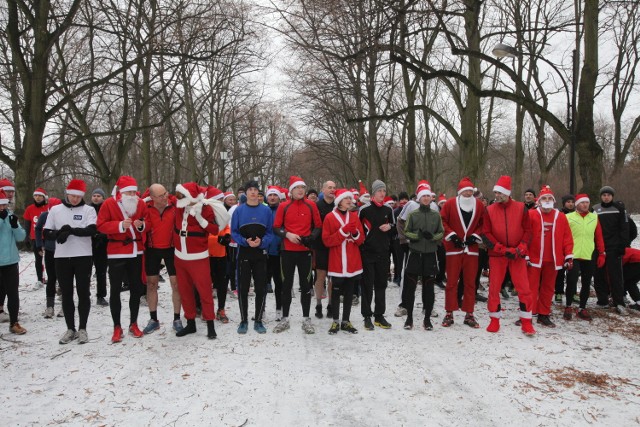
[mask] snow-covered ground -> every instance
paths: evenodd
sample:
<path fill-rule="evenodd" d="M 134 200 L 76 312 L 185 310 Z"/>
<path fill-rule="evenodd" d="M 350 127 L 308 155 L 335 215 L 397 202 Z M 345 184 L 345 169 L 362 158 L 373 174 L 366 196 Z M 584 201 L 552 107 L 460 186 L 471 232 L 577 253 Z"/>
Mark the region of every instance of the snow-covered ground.
<path fill-rule="evenodd" d="M 45 289 L 33 290 L 35 275 L 31 254 L 21 254 L 21 323 L 29 332 L 24 336 L 8 334 L 8 324 L 2 324 L 0 347 L 2 382 L 0 389 L 0 425 L 123 425 L 302 426 L 333 425 L 339 426 L 488 425 L 627 425 L 640 424 L 640 377 L 638 349 L 640 334 L 640 313 L 635 312 L 621 323 L 615 315 L 602 313 L 592 322 L 561 320 L 560 308 L 554 307 L 557 329 L 542 329 L 534 338 L 525 337 L 513 323 L 518 317 L 517 297 L 504 301 L 503 326 L 498 335 L 485 332 L 488 319 L 486 304 L 478 304 L 476 312 L 483 328 L 474 330 L 462 324 L 463 314 L 456 313 L 456 324 L 447 330 L 439 325 L 443 315 L 444 293 L 437 288 L 435 330 L 428 332 L 418 328 L 411 331 L 402 330 L 403 320 L 392 316 L 399 299 L 398 287 L 390 285 L 387 291 L 387 317 L 394 327 L 390 330 L 363 331 L 359 306 L 354 308 L 352 319 L 361 332 L 354 336 L 344 333 L 328 336 L 329 319 L 315 320 L 316 335 L 303 335 L 298 292 L 292 307 L 292 329 L 280 335 L 273 334 L 275 301 L 270 293 L 267 304 L 267 335 L 258 335 L 251 328 L 246 336 L 236 334 L 238 315 L 237 300 L 229 298 L 226 309 L 232 321 L 226 325 L 216 322 L 218 340 L 206 339 L 206 325 L 198 320 L 198 334 L 177 339 L 171 329 L 170 285 L 161 284 L 159 316 L 162 330 L 138 340 L 128 335 L 120 344 L 111 345 L 112 324 L 108 308 L 92 306 L 88 328 L 90 344 L 57 344 L 65 329 L 64 318 L 44 319 Z M 139 322 L 144 327 L 148 318 L 148 308 L 142 306 Z M 123 303 L 123 324 L 129 315 L 127 305 Z M 421 324 L 422 316 L 418 313 L 415 324 Z"/>

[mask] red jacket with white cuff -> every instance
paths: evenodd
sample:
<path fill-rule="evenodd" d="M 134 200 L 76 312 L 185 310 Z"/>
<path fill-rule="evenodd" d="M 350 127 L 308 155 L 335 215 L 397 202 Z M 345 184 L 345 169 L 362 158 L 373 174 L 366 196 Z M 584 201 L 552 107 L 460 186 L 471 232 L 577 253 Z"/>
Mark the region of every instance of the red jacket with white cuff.
<path fill-rule="evenodd" d="M 482 231 L 482 222 L 484 215 L 485 207 L 479 199 L 475 199 L 475 206 L 473 210 L 469 226 L 466 227 L 459 204 L 459 197 L 455 197 L 446 201 L 440 213 L 444 229 L 444 235 L 443 239 L 446 256 L 466 253 L 470 255 L 478 256 L 479 252 L 478 243 L 482 241 L 481 235 Z M 477 243 L 461 248 L 457 247 L 450 239 L 455 233 L 463 242 L 474 238 Z"/>
<path fill-rule="evenodd" d="M 209 206 L 201 203 L 181 208 L 176 208 L 175 221 L 174 236 L 173 240 L 175 249 L 175 256 L 182 260 L 196 260 L 208 258 L 209 256 L 208 238 L 209 234 L 218 234 L 219 228 L 215 221 L 215 217 L 213 209 Z"/>
<path fill-rule="evenodd" d="M 553 222 L 551 227 L 552 237 L 552 248 L 544 248 L 545 237 L 544 234 L 544 224 L 542 214 L 539 208 L 529 210 L 529 214 L 531 227 L 531 241 L 529 245 L 528 258 L 532 267 L 542 267 L 543 251 L 548 250 L 552 251 L 556 270 L 562 269 L 566 260 L 573 258 L 573 238 L 569 224 L 564 213 L 554 209 L 553 214 Z"/>
<path fill-rule="evenodd" d="M 148 215 L 146 205 L 142 199 L 138 200 L 137 208 L 135 214 L 131 216 L 127 215 L 121 203 L 119 198 L 110 197 L 104 201 L 99 212 L 97 222 L 97 228 L 100 233 L 106 234 L 108 239 L 107 252 L 109 259 L 122 258 L 133 258 L 143 254 L 144 248 L 144 235 L 146 232 L 146 222 L 138 229 L 133 224 L 126 230 L 122 228 L 122 222 L 129 217 L 132 221 L 139 220 L 145 221 Z"/>
<path fill-rule="evenodd" d="M 345 277 L 347 278 L 356 276 L 363 273 L 361 255 L 359 247 L 365 240 L 364 230 L 356 212 L 341 212 L 337 208 L 326 215 L 322 227 L 322 239 L 324 244 L 329 250 L 328 275 L 334 277 Z M 348 223 L 355 223 L 357 229 L 356 233 L 345 233 L 342 228 Z"/>

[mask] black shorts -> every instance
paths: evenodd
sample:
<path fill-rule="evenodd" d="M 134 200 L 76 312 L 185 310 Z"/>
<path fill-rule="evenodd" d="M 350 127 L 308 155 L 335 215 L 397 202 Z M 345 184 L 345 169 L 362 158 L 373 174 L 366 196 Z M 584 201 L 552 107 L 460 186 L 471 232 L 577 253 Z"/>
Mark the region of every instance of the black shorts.
<path fill-rule="evenodd" d="M 404 272 L 413 276 L 430 277 L 434 277 L 438 274 L 438 270 L 436 257 L 436 253 L 424 253 L 410 252 Z"/>
<path fill-rule="evenodd" d="M 319 248 L 314 249 L 315 269 L 328 271 L 329 249 L 325 247 Z"/>
<path fill-rule="evenodd" d="M 145 252 L 145 272 L 147 276 L 155 276 L 159 275 L 162 260 L 164 260 L 164 264 L 166 267 L 169 276 L 175 276 L 176 272 L 174 264 L 174 248 L 156 249 L 158 248 L 148 248 Z"/>

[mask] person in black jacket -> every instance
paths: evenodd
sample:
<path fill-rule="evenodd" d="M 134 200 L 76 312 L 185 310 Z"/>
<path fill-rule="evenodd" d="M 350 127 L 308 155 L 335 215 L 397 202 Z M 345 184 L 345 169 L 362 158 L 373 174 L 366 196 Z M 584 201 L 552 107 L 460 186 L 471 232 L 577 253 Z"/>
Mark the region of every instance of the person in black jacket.
<path fill-rule="evenodd" d="M 105 234 L 100 233 L 96 233 L 92 239 L 93 263 L 95 267 L 96 285 L 97 293 L 96 304 L 100 306 L 108 306 L 109 304 L 106 299 L 107 293 L 107 267 L 108 263 L 107 252 L 107 238 Z M 105 192 L 100 188 L 96 188 L 92 193 L 90 206 L 94 208 L 97 215 L 105 198 Z"/>
<path fill-rule="evenodd" d="M 594 205 L 594 211 L 597 215 L 602 229 L 606 255 L 605 267 L 596 271 L 594 283 L 598 299 L 598 305 L 604 308 L 608 307 L 608 295 L 610 291 L 614 308 L 617 313 L 624 316 L 628 315 L 624 302 L 624 285 L 622 265 L 622 258 L 629 243 L 629 227 L 628 216 L 623 203 L 619 201 L 614 201 L 615 190 L 609 186 L 604 186 L 600 191 L 601 203 Z"/>
<path fill-rule="evenodd" d="M 387 322 L 384 316 L 386 308 L 386 289 L 390 266 L 390 256 L 391 232 L 393 221 L 393 213 L 391 208 L 383 203 L 386 193 L 386 184 L 380 180 L 375 180 L 371 187 L 372 198 L 370 204 L 360 210 L 359 216 L 365 230 L 365 241 L 361 247 L 361 251 L 363 263 L 363 277 L 361 283 L 362 300 L 361 307 L 361 312 L 364 318 L 364 326 L 366 330 L 373 330 L 375 325 L 384 329 L 391 329 L 391 324 Z M 371 306 L 374 296 L 375 289 L 375 307 L 372 313 Z M 370 322 L 373 315 L 374 323 Z"/>

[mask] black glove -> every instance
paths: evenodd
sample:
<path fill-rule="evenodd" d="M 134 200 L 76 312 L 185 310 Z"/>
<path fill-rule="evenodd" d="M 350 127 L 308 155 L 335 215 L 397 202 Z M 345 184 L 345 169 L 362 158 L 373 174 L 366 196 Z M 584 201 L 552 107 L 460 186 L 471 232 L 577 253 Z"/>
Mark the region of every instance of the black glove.
<path fill-rule="evenodd" d="M 465 244 L 460 238 L 457 234 L 453 234 L 450 238 L 450 241 L 458 248 L 464 248 Z"/>
<path fill-rule="evenodd" d="M 11 226 L 11 228 L 18 228 L 18 218 L 16 215 L 12 214 L 10 214 L 9 217 L 9 222 Z"/>
<path fill-rule="evenodd" d="M 67 224 L 64 224 L 58 231 L 56 235 L 56 242 L 60 244 L 64 244 L 67 240 L 69 236 L 71 233 L 71 226 Z"/>
<path fill-rule="evenodd" d="M 432 240 L 433 238 L 433 234 L 431 232 L 427 231 L 423 231 L 422 234 L 423 237 L 428 240 Z"/>
<path fill-rule="evenodd" d="M 231 240 L 231 236 L 228 234 L 224 234 L 226 235 L 219 235 L 218 238 L 218 243 L 224 246 L 228 246 Z"/>
<path fill-rule="evenodd" d="M 31 241 L 28 237 L 25 241 L 25 246 L 27 249 L 28 250 L 32 250 L 32 246 Z"/>
<path fill-rule="evenodd" d="M 513 248 L 507 248 L 505 252 L 505 254 L 506 258 L 511 259 L 516 259 L 517 254 L 515 249 Z"/>
<path fill-rule="evenodd" d="M 310 236 L 301 236 L 300 238 L 301 244 L 309 248 L 311 248 L 312 243 L 313 241 Z"/>
<path fill-rule="evenodd" d="M 470 237 L 463 243 L 467 246 L 470 246 L 478 243 L 477 239 Z"/>

